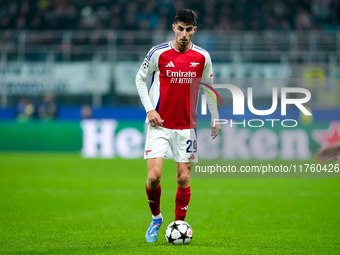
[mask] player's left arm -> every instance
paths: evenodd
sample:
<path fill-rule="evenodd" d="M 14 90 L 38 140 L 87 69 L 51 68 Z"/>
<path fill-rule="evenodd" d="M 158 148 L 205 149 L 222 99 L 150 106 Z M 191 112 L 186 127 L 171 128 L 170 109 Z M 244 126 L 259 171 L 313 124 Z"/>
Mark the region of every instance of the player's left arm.
<path fill-rule="evenodd" d="M 317 152 L 316 155 L 317 160 L 323 163 L 324 163 L 333 159 L 338 158 L 340 159 L 340 141 L 336 141 L 338 142 L 335 142 L 325 148 L 322 149 Z"/>
<path fill-rule="evenodd" d="M 209 94 L 213 95 L 214 99 L 209 95 L 207 95 L 207 103 L 209 111 L 211 115 L 211 124 L 212 134 L 211 132 L 212 139 L 215 139 L 218 135 L 221 129 L 221 128 L 220 124 L 214 122 L 215 119 L 219 119 L 219 114 L 217 109 L 217 105 L 215 104 L 216 100 L 216 95 L 209 88 L 205 88 L 212 93 Z M 205 57 L 206 58 L 205 63 L 204 70 L 202 76 L 202 82 L 214 87 L 213 78 L 213 72 L 211 59 L 209 53 L 207 53 Z"/>

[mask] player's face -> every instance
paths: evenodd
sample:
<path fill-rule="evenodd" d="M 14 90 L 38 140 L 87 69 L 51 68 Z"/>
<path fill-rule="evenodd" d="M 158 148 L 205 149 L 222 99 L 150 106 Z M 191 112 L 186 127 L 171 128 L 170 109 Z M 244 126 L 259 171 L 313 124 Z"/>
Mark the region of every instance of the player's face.
<path fill-rule="evenodd" d="M 190 43 L 192 36 L 195 32 L 197 27 L 192 25 L 187 25 L 186 23 L 182 22 L 177 22 L 177 23 L 172 25 L 173 30 L 175 33 L 175 40 L 179 45 L 184 47 L 188 45 Z"/>

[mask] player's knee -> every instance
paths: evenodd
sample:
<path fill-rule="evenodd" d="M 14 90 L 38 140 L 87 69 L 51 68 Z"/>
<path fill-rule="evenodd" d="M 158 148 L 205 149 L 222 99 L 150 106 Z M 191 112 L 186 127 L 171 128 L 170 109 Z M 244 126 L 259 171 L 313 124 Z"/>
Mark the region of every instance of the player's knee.
<path fill-rule="evenodd" d="M 153 175 L 149 175 L 148 178 L 148 182 L 152 183 L 150 184 L 155 184 L 160 182 L 161 177 L 159 176 Z"/>
<path fill-rule="evenodd" d="M 148 182 L 154 184 L 158 184 L 160 182 L 161 178 L 161 174 L 160 173 L 162 172 L 155 170 L 157 171 L 149 171 L 148 176 Z"/>
<path fill-rule="evenodd" d="M 189 184 L 190 180 L 190 174 L 188 173 L 182 173 L 178 175 L 177 178 L 177 182 L 180 187 L 187 186 Z"/>

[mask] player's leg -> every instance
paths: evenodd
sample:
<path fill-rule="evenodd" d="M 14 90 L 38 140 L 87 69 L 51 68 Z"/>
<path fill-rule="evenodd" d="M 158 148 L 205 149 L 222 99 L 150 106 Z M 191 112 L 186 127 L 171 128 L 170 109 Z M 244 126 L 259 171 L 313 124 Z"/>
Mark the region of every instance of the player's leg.
<path fill-rule="evenodd" d="M 161 188 L 160 183 L 162 171 L 163 163 L 164 159 L 162 158 L 148 158 L 147 161 L 148 174 L 147 178 L 146 191 L 150 208 L 153 218 L 161 218 L 160 215 L 160 204 Z"/>
<path fill-rule="evenodd" d="M 184 221 L 186 216 L 191 195 L 190 184 L 190 175 L 191 163 L 187 163 L 179 162 L 177 164 L 177 182 L 178 186 L 175 201 L 175 220 L 182 220 Z"/>
<path fill-rule="evenodd" d="M 159 229 L 163 221 L 163 218 L 160 211 L 160 206 L 161 188 L 160 183 L 164 158 L 169 148 L 169 146 L 167 130 L 159 127 L 153 127 L 149 126 L 147 134 L 146 142 L 145 147 L 145 153 L 144 158 L 147 159 L 148 174 L 146 186 L 146 192 L 149 204 L 150 209 L 152 214 L 152 221 L 147 231 L 145 236 L 147 242 L 152 243 L 158 239 Z"/>
<path fill-rule="evenodd" d="M 177 163 L 177 182 L 178 186 L 175 201 L 175 220 L 184 220 L 186 216 L 189 202 L 191 197 L 190 182 L 190 176 L 191 162 L 197 160 L 197 147 L 196 134 L 194 130 L 186 129 L 182 130 L 174 130 L 171 141 L 171 146 L 174 156 L 174 158 Z"/>
<path fill-rule="evenodd" d="M 146 187 L 146 191 L 148 199 L 149 205 L 152 215 L 152 221 L 146 233 L 145 237 L 147 242 L 151 243 L 155 242 L 158 238 L 159 230 L 162 224 L 163 220 L 160 210 L 160 206 L 161 188 L 160 184 L 163 162 L 164 158 L 151 158 L 147 160 L 148 170 L 148 174 Z"/>

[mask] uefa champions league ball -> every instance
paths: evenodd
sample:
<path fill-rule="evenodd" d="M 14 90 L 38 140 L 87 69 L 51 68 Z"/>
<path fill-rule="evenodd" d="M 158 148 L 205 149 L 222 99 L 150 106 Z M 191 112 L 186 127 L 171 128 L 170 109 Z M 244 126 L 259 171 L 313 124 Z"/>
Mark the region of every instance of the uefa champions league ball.
<path fill-rule="evenodd" d="M 168 225 L 166 231 L 165 235 L 167 242 L 174 245 L 181 244 L 187 244 L 191 242 L 193 236 L 193 232 L 191 226 L 187 223 L 184 221 L 178 220 L 173 222 Z"/>

